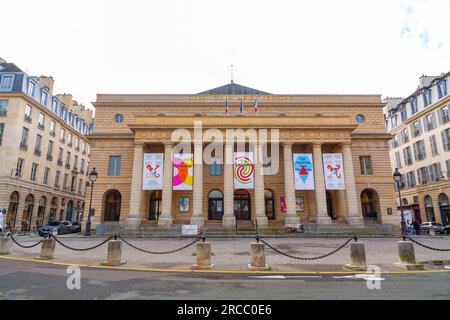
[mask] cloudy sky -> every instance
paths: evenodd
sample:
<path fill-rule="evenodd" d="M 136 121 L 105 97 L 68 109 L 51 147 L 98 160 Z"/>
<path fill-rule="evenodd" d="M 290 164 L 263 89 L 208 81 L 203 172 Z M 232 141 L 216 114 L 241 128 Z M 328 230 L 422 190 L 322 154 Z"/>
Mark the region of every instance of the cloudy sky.
<path fill-rule="evenodd" d="M 52 75 L 56 81 L 55 88 L 56 93 L 71 92 L 78 101 L 88 105 L 95 100 L 96 93 L 196 93 L 230 82 L 230 64 L 235 64 L 234 81 L 238 83 L 272 93 L 295 93 L 300 94 L 321 93 L 377 93 L 385 96 L 407 96 L 417 87 L 419 75 L 435 75 L 450 71 L 450 0 L 320 0 L 316 1 L 216 0 L 172 0 L 160 1 L 138 0 L 63 0 L 15 0 L 2 2 L 0 8 L 1 18 L 0 56 L 34 75 Z"/>

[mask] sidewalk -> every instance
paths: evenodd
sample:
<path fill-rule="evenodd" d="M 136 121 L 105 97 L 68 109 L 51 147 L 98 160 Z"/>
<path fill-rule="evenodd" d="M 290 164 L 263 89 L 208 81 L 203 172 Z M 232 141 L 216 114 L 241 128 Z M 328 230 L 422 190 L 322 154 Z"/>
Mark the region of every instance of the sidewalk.
<path fill-rule="evenodd" d="M 195 253 L 195 245 L 181 251 L 170 254 L 147 254 L 136 250 L 123 243 L 122 259 L 126 261 L 125 267 L 189 270 L 196 260 Z M 272 271 L 342 271 L 344 265 L 350 262 L 349 251 L 349 244 L 343 249 L 328 257 L 318 260 L 302 261 L 283 256 L 266 247 L 266 263 L 270 266 Z M 250 243 L 255 241 L 252 239 L 208 239 L 212 246 L 214 270 L 247 270 L 247 266 L 250 261 Z M 278 249 L 290 255 L 305 257 L 310 257 L 322 255 L 332 251 L 345 243 L 346 239 L 292 238 L 273 239 L 264 239 Z M 376 265 L 385 270 L 400 270 L 392 266 L 398 261 L 397 242 L 401 239 L 389 238 L 384 239 L 376 238 L 367 238 L 358 240 L 365 243 L 367 261 L 368 265 Z M 56 258 L 52 262 L 61 262 L 94 265 L 99 265 L 106 260 L 107 245 L 85 252 L 80 252 L 67 249 L 57 243 L 55 252 Z M 137 239 L 131 238 L 127 241 L 140 248 L 153 251 L 167 251 L 179 248 L 191 242 L 192 238 L 178 239 Z M 414 245 L 417 263 L 428 261 L 450 260 L 450 252 L 434 251 Z M 65 244 L 77 248 L 86 248 L 102 242 L 106 238 L 87 238 L 70 236 L 70 237 L 59 236 L 58 239 Z M 450 248 L 450 236 L 436 237 L 422 236 L 414 238 L 420 242 L 432 247 L 445 249 Z M 24 258 L 38 258 L 40 253 L 40 245 L 30 249 L 21 248 L 14 244 L 10 256 Z M 37 242 L 39 238 L 27 236 L 20 236 L 15 239 L 26 246 Z"/>

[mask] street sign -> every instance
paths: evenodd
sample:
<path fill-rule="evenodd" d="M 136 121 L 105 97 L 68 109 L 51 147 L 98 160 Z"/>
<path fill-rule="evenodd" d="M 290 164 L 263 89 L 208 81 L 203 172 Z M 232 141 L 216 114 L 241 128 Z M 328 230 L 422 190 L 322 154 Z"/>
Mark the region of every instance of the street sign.
<path fill-rule="evenodd" d="M 198 233 L 198 225 L 182 225 L 182 229 L 181 234 L 184 235 L 197 235 Z"/>

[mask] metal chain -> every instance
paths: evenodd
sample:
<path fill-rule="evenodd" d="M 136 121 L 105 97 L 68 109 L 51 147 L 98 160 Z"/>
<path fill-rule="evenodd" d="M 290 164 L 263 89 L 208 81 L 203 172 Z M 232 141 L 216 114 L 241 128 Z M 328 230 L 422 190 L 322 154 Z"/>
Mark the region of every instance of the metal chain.
<path fill-rule="evenodd" d="M 12 241 L 17 245 L 22 248 L 29 249 L 35 247 L 40 244 L 42 243 L 43 239 L 42 239 L 36 243 L 32 245 L 28 246 L 27 245 L 23 245 L 16 241 L 16 240 L 10 232 L 8 235 L 10 238 L 11 236 Z"/>
<path fill-rule="evenodd" d="M 406 237 L 404 238 L 408 239 L 414 243 L 427 249 L 436 251 L 440 251 L 445 252 L 450 251 L 450 249 L 444 249 L 434 248 L 421 243 L 420 243 L 412 238 L 410 237 Z"/>
<path fill-rule="evenodd" d="M 342 245 L 336 249 L 329 253 L 320 256 L 312 257 L 299 257 L 287 254 L 272 246 L 262 239 L 260 237 L 260 241 L 276 252 L 287 257 L 298 260 L 303 260 L 307 261 L 316 260 L 328 257 L 342 249 L 352 240 L 356 238 L 355 237 L 351 237 Z"/>
<path fill-rule="evenodd" d="M 101 246 L 113 238 L 113 236 L 111 236 L 102 242 L 94 246 L 86 248 L 77 248 L 71 247 L 63 243 L 53 235 L 51 233 L 49 236 L 54 238 L 57 243 L 70 250 L 77 251 L 87 251 L 95 249 Z"/>
<path fill-rule="evenodd" d="M 149 251 L 138 247 L 132 244 L 122 237 L 120 236 L 118 236 L 124 243 L 135 249 L 144 253 L 153 254 L 168 254 L 177 252 L 187 248 L 199 241 L 199 240 L 197 237 L 195 240 L 188 244 L 180 248 L 173 250 L 169 251 L 157 252 Z"/>

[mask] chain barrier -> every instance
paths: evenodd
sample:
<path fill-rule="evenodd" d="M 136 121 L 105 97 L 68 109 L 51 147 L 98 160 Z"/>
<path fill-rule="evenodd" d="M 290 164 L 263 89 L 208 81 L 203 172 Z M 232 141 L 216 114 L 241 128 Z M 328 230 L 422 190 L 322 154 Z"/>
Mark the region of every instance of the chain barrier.
<path fill-rule="evenodd" d="M 8 233 L 7 236 L 10 237 L 15 244 L 22 248 L 29 249 L 37 246 L 42 243 L 43 239 L 42 239 L 36 243 L 32 245 L 26 246 L 28 245 L 23 245 L 16 241 L 16 240 L 11 233 Z"/>
<path fill-rule="evenodd" d="M 357 240 L 356 236 L 349 238 L 345 243 L 336 249 L 326 254 L 320 256 L 312 257 L 299 257 L 295 256 L 285 253 L 269 244 L 263 239 L 259 237 L 259 241 L 260 241 L 276 252 L 287 257 L 298 260 L 303 260 L 308 261 L 321 259 L 332 255 L 344 248 L 349 242 L 353 240 L 357 241 Z"/>
<path fill-rule="evenodd" d="M 103 245 L 113 238 L 113 236 L 111 236 L 102 242 L 94 246 L 86 248 L 77 248 L 71 247 L 61 242 L 57 237 L 52 234 L 49 234 L 49 237 L 53 237 L 57 243 L 66 248 L 70 250 L 82 252 L 83 251 L 87 251 L 95 249 Z"/>
<path fill-rule="evenodd" d="M 402 237 L 405 239 L 407 239 L 416 244 L 427 249 L 437 251 L 446 252 L 450 251 L 450 249 L 446 249 L 434 248 L 421 243 L 410 237 L 404 236 Z"/>
<path fill-rule="evenodd" d="M 144 253 L 151 254 L 161 254 L 159 255 L 165 254 L 169 254 L 173 253 L 178 252 L 187 248 L 191 246 L 200 240 L 198 237 L 193 241 L 190 243 L 180 248 L 174 250 L 168 251 L 156 252 L 143 249 L 136 246 L 132 244 L 125 239 L 119 235 L 120 236 L 116 236 L 121 239 L 124 243 L 133 248 Z"/>

